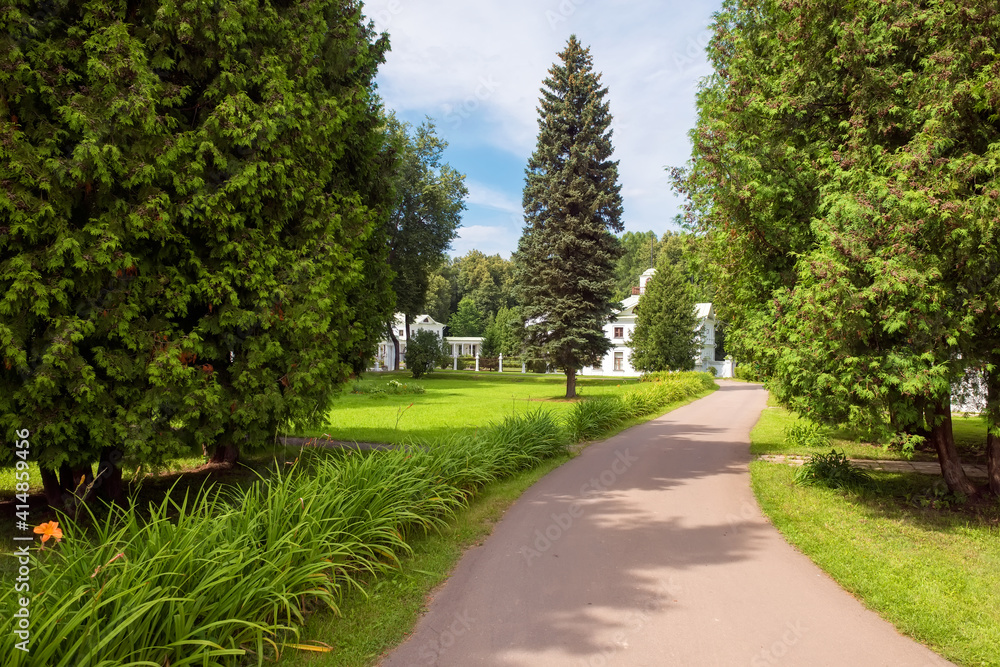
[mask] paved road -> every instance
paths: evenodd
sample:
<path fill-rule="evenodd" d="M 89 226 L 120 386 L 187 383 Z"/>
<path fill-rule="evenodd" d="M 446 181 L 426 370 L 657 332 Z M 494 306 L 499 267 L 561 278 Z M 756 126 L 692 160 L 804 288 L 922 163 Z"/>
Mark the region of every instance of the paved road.
<path fill-rule="evenodd" d="M 765 405 L 766 393 L 757 385 L 722 381 L 720 390 L 697 402 L 587 448 L 580 456 L 549 474 L 514 504 L 483 545 L 469 551 L 436 596 L 410 638 L 380 664 L 386 667 L 422 665 L 548 667 L 751 665 L 864 666 L 948 665 L 939 656 L 903 636 L 845 592 L 802 555 L 786 544 L 761 514 L 748 485 L 748 433 Z"/>

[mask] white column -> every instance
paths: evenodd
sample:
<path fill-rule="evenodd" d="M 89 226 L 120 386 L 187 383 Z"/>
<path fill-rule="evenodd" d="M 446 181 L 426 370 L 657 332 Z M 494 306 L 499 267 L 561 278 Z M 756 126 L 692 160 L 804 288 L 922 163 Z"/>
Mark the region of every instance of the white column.
<path fill-rule="evenodd" d="M 475 358 L 475 371 L 479 373 L 479 366 L 480 358 L 478 354 L 477 354 Z"/>
<path fill-rule="evenodd" d="M 502 353 L 498 355 L 498 372 L 501 373 L 503 372 L 503 357 Z"/>
<path fill-rule="evenodd" d="M 522 364 L 522 373 L 526 373 L 526 365 L 523 361 Z"/>

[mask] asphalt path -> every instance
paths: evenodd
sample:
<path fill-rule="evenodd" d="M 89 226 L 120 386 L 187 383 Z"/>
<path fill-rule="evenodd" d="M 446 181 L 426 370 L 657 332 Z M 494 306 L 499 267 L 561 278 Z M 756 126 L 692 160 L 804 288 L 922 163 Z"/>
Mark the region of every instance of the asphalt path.
<path fill-rule="evenodd" d="M 722 381 L 719 392 L 592 446 L 535 484 L 511 507 L 483 544 L 466 552 L 449 580 L 437 591 L 410 638 L 381 662 L 382 667 L 445 666 L 571 667 L 701 665 L 915 666 L 951 664 L 907 637 L 866 608 L 785 541 L 760 512 L 749 486 L 749 432 L 766 403 L 766 392 L 758 385 Z"/>

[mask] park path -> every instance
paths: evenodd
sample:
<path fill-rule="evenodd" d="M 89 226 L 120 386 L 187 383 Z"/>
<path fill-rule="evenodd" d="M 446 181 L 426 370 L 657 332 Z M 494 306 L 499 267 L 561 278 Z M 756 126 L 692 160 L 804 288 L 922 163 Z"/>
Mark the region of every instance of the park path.
<path fill-rule="evenodd" d="M 761 513 L 749 487 L 749 432 L 766 403 L 766 393 L 759 385 L 722 381 L 719 392 L 590 447 L 534 485 L 511 507 L 483 544 L 468 551 L 435 596 L 410 638 L 381 662 L 382 667 L 497 665 L 509 667 L 690 666 L 712 665 L 907 666 L 951 664 L 900 633 L 840 588 L 804 556 L 788 545 Z"/>

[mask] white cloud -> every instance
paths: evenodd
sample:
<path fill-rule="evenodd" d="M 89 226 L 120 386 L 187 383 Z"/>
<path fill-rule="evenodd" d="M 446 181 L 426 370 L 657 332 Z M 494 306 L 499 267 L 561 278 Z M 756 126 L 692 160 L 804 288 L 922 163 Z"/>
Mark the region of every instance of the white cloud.
<path fill-rule="evenodd" d="M 695 94 L 698 80 L 711 72 L 704 54 L 711 14 L 721 3 L 664 2 L 655 0 L 513 0 L 501 1 L 435 0 L 373 0 L 365 5 L 367 13 L 389 31 L 393 50 L 380 70 L 379 87 L 388 107 L 401 111 L 434 116 L 443 137 L 455 147 L 491 146 L 525 161 L 533 149 L 537 131 L 537 107 L 542 81 L 572 31 L 591 49 L 594 64 L 609 92 L 613 122 L 615 153 L 624 190 L 627 229 L 664 231 L 679 206 L 663 167 L 684 165 L 691 150 L 687 134 L 695 121 Z M 479 184 L 469 192 L 480 204 L 504 211 L 520 210 L 520 193 L 478 174 Z M 507 239 L 506 246 L 511 251 L 517 239 Z"/>
<path fill-rule="evenodd" d="M 516 245 L 519 234 L 514 234 L 512 246 L 510 230 L 504 227 L 480 225 L 462 226 L 459 231 L 459 236 L 453 244 L 453 249 L 450 254 L 457 257 L 465 255 L 469 250 L 476 249 L 487 255 L 499 254 L 506 259 L 510 258 L 511 251 Z"/>
<path fill-rule="evenodd" d="M 516 200 L 510 194 L 476 181 L 465 181 L 469 192 L 467 203 L 484 206 L 497 210 L 516 215 L 521 215 L 522 211 L 521 201 Z"/>

